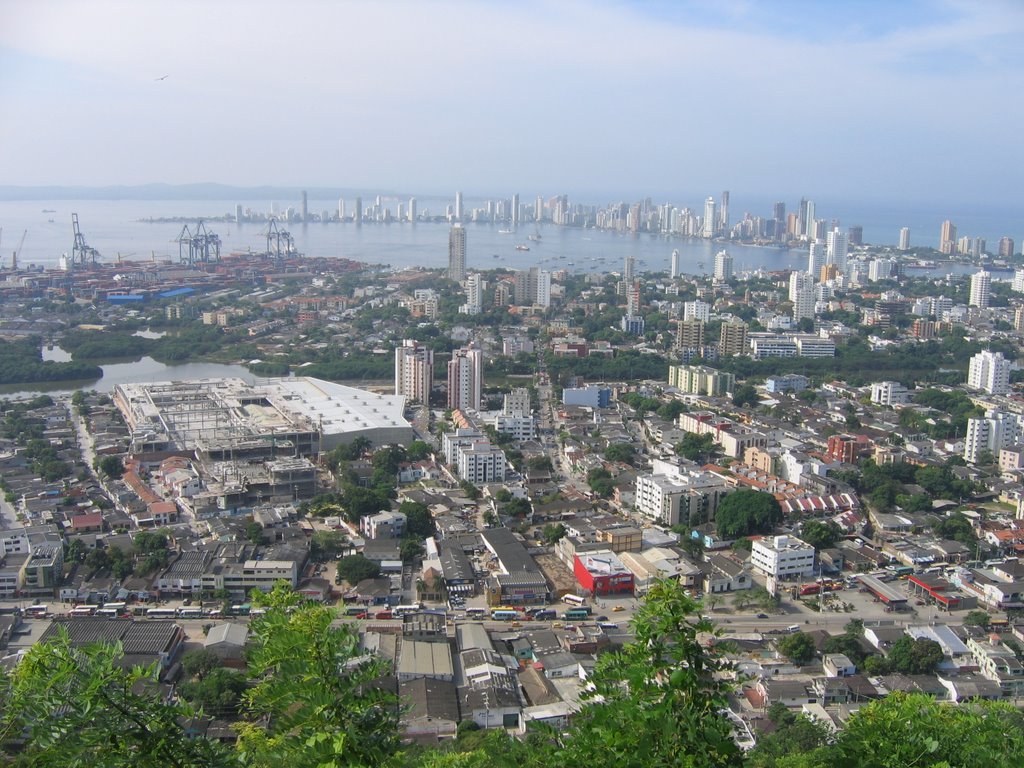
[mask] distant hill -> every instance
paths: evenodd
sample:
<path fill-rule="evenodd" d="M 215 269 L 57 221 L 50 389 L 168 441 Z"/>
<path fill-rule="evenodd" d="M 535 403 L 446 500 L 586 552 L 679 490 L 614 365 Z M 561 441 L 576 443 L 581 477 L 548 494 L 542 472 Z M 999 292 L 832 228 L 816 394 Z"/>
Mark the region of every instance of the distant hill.
<path fill-rule="evenodd" d="M 102 200 L 264 200 L 298 198 L 303 190 L 307 192 L 309 199 L 320 200 L 371 194 L 390 196 L 394 193 L 336 188 L 312 187 L 279 187 L 271 186 L 243 187 L 212 183 L 178 184 L 153 183 L 144 185 L 80 186 L 26 186 L 0 185 L 0 201 Z"/>

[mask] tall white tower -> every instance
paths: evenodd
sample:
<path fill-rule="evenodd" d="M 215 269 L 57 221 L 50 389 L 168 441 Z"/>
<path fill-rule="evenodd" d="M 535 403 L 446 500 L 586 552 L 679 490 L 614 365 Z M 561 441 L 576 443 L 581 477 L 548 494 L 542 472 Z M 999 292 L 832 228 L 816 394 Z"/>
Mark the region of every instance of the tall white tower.
<path fill-rule="evenodd" d="M 714 278 L 719 281 L 726 281 L 732 278 L 733 274 L 733 257 L 724 250 L 715 255 Z"/>
<path fill-rule="evenodd" d="M 635 275 L 635 256 L 626 256 L 624 260 L 623 281 L 627 283 L 632 283 Z"/>
<path fill-rule="evenodd" d="M 670 261 L 670 275 L 671 279 L 675 279 L 679 277 L 680 272 L 679 268 L 680 256 L 678 249 L 673 249 Z"/>
<path fill-rule="evenodd" d="M 408 222 L 416 222 L 418 213 L 417 210 L 417 201 L 415 197 L 411 197 L 408 202 Z"/>
<path fill-rule="evenodd" d="M 461 222 L 463 219 L 463 197 L 461 192 L 457 190 L 455 197 L 454 216 L 455 222 Z"/>
<path fill-rule="evenodd" d="M 988 308 L 990 303 L 991 283 L 991 273 L 983 269 L 979 272 L 974 274 L 971 279 L 969 305 L 981 308 Z"/>
<path fill-rule="evenodd" d="M 433 358 L 433 350 L 420 345 L 414 340 L 406 339 L 395 351 L 395 395 L 404 395 L 412 401 L 416 401 L 422 404 L 428 404 L 432 384 L 434 363 Z"/>
<path fill-rule="evenodd" d="M 808 263 L 808 267 L 807 271 L 814 281 L 820 280 L 821 269 L 825 263 L 825 245 L 819 240 L 814 240 L 809 244 Z"/>
<path fill-rule="evenodd" d="M 904 227 L 900 229 L 898 250 L 906 251 L 910 249 L 910 227 Z"/>
<path fill-rule="evenodd" d="M 705 207 L 702 233 L 702 237 L 706 239 L 710 239 L 714 237 L 716 233 L 715 228 L 717 223 L 716 216 L 716 203 L 713 197 L 709 196 L 705 202 Z"/>
<path fill-rule="evenodd" d="M 967 386 L 982 390 L 990 394 L 1006 394 L 1009 390 L 1009 379 L 1011 362 L 1003 357 L 1002 353 L 984 350 L 970 358 Z"/>
<path fill-rule="evenodd" d="M 845 273 L 847 263 L 848 251 L 848 236 L 838 227 L 836 227 L 828 233 L 827 240 L 827 245 L 826 264 L 835 265 L 839 274 Z"/>

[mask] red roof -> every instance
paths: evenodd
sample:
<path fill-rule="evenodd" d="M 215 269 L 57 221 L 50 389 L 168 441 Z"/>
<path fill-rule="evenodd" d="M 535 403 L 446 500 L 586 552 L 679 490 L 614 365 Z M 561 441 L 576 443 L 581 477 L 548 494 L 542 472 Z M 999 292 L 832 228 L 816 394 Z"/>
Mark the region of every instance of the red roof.
<path fill-rule="evenodd" d="M 103 522 L 102 513 L 98 512 L 76 515 L 70 519 L 72 530 L 78 530 L 98 527 L 102 528 Z"/>

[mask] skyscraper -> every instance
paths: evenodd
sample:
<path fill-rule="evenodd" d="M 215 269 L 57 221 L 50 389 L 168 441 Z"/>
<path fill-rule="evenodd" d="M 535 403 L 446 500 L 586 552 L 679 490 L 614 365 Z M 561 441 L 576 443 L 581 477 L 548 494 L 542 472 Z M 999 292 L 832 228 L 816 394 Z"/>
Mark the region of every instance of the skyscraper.
<path fill-rule="evenodd" d="M 467 276 L 465 283 L 466 303 L 460 308 L 460 312 L 465 314 L 474 315 L 479 314 L 482 309 L 482 302 L 484 282 L 482 275 L 478 273 L 472 273 Z"/>
<path fill-rule="evenodd" d="M 308 207 L 307 192 L 303 190 L 301 193 L 301 222 L 309 222 L 308 213 Z"/>
<path fill-rule="evenodd" d="M 463 222 L 463 197 L 461 192 L 457 190 L 455 197 L 454 216 L 455 222 Z"/>
<path fill-rule="evenodd" d="M 808 267 L 807 272 L 811 275 L 813 280 L 819 280 L 821 269 L 825 264 L 825 245 L 819 240 L 814 240 L 809 244 L 808 261 Z"/>
<path fill-rule="evenodd" d="M 626 256 L 624 260 L 623 281 L 628 284 L 634 280 L 635 272 L 635 264 L 636 260 L 634 256 Z"/>
<path fill-rule="evenodd" d="M 811 200 L 807 200 L 805 206 L 805 210 L 804 229 L 803 234 L 807 237 L 812 239 L 816 237 L 815 228 L 815 203 Z"/>
<path fill-rule="evenodd" d="M 345 203 L 344 198 L 339 198 L 338 205 L 338 217 L 339 221 L 345 221 Z"/>
<path fill-rule="evenodd" d="M 680 254 L 678 249 L 673 249 L 670 261 L 670 276 L 672 280 L 678 278 L 680 273 L 679 268 Z"/>
<path fill-rule="evenodd" d="M 513 195 L 511 203 L 511 222 L 514 227 L 520 224 L 520 201 L 519 194 L 517 193 Z"/>
<path fill-rule="evenodd" d="M 982 390 L 990 394 L 1006 394 L 1010 389 L 1009 380 L 1011 361 L 1004 358 L 1001 352 L 993 352 L 989 350 L 983 350 L 975 355 L 970 359 L 967 386 Z"/>
<path fill-rule="evenodd" d="M 734 261 L 732 256 L 724 250 L 715 255 L 714 278 L 719 281 L 727 281 L 733 277 L 733 265 Z"/>
<path fill-rule="evenodd" d="M 453 351 L 452 359 L 448 365 L 448 405 L 449 409 L 472 410 L 480 410 L 481 400 L 483 362 L 482 351 L 473 347 Z"/>
<path fill-rule="evenodd" d="M 863 227 L 860 225 L 854 225 L 848 228 L 848 241 L 851 246 L 859 246 L 863 245 Z"/>
<path fill-rule="evenodd" d="M 793 305 L 793 318 L 796 322 L 804 318 L 813 318 L 815 313 L 816 293 L 812 276 L 805 272 L 793 271 L 790 276 L 789 291 L 789 298 Z"/>
<path fill-rule="evenodd" d="M 361 197 L 355 197 L 354 221 L 357 225 L 361 225 L 363 217 L 362 201 Z"/>
<path fill-rule="evenodd" d="M 951 254 L 955 252 L 956 248 L 956 227 L 951 220 L 946 220 L 941 224 L 940 235 L 940 242 L 939 249 L 942 254 Z"/>
<path fill-rule="evenodd" d="M 406 339 L 395 351 L 395 395 L 404 395 L 411 401 L 428 404 L 432 384 L 434 367 L 433 350 L 420 345 L 416 340 Z"/>
<path fill-rule="evenodd" d="M 539 194 L 536 198 L 535 205 L 534 216 L 536 222 L 540 222 L 543 220 L 544 206 L 543 199 Z"/>
<path fill-rule="evenodd" d="M 716 203 L 713 197 L 709 196 L 705 202 L 705 207 L 702 233 L 702 237 L 706 239 L 710 239 L 714 237 L 716 233 L 716 226 L 717 222 L 716 215 Z"/>
<path fill-rule="evenodd" d="M 899 240 L 899 244 L 898 246 L 900 251 L 906 251 L 910 249 L 910 227 L 904 227 L 900 229 Z"/>
<path fill-rule="evenodd" d="M 989 308 L 991 289 L 991 273 L 983 269 L 971 277 L 969 305 L 981 308 Z"/>
<path fill-rule="evenodd" d="M 1003 258 L 1009 258 L 1013 256 L 1015 247 L 1015 243 L 1013 238 L 1008 236 L 1004 236 L 1000 238 L 998 246 L 998 255 Z"/>
<path fill-rule="evenodd" d="M 848 240 L 846 234 L 841 231 L 837 226 L 828 233 L 827 242 L 826 264 L 834 265 L 839 274 L 845 273 L 847 263 L 848 249 Z"/>
<path fill-rule="evenodd" d="M 718 230 L 726 236 L 728 236 L 729 230 L 729 191 L 727 190 L 722 192 L 721 199 L 721 205 L 718 224 Z"/>
<path fill-rule="evenodd" d="M 418 213 L 417 210 L 417 201 L 415 197 L 411 197 L 408 202 L 408 221 L 412 222 L 416 222 Z"/>
<path fill-rule="evenodd" d="M 466 276 L 466 232 L 461 224 L 456 224 L 451 227 L 449 237 L 449 251 L 448 274 L 449 280 L 462 281 Z"/>
<path fill-rule="evenodd" d="M 745 354 L 747 352 L 748 326 L 741 320 L 737 319 L 722 324 L 719 345 L 719 353 L 724 356 Z"/>

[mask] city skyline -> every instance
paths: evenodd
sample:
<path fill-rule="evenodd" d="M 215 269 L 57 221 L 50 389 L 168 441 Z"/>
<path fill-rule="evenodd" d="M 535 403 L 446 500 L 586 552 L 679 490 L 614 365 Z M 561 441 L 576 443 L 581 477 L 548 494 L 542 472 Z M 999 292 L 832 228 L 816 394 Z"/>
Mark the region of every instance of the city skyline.
<path fill-rule="evenodd" d="M 395 188 L 434 194 L 461 188 L 468 198 L 499 188 L 632 197 L 740 189 L 756 196 L 951 199 L 983 195 L 989 200 L 1014 200 L 1013 177 L 1004 170 L 1023 158 L 1012 131 L 1022 106 L 1007 97 L 1023 81 L 1013 46 L 1024 26 L 1024 9 L 1012 3 L 977 4 L 921 0 L 896 6 L 877 3 L 613 3 L 609 2 L 525 3 L 512 8 L 462 3 L 296 3 L 287 14 L 267 3 L 5 3 L 0 35 L 0 94 L 14 118 L 0 124 L 0 140 L 8 150 L 5 181 L 24 185 L 186 183 L 215 179 L 226 183 Z M 938 119 L 937 104 L 957 105 L 958 94 L 971 105 L 971 120 Z M 813 115 L 831 99 L 841 99 L 848 112 L 823 128 Z M 798 77 L 803 98 L 794 99 L 785 85 Z"/>

